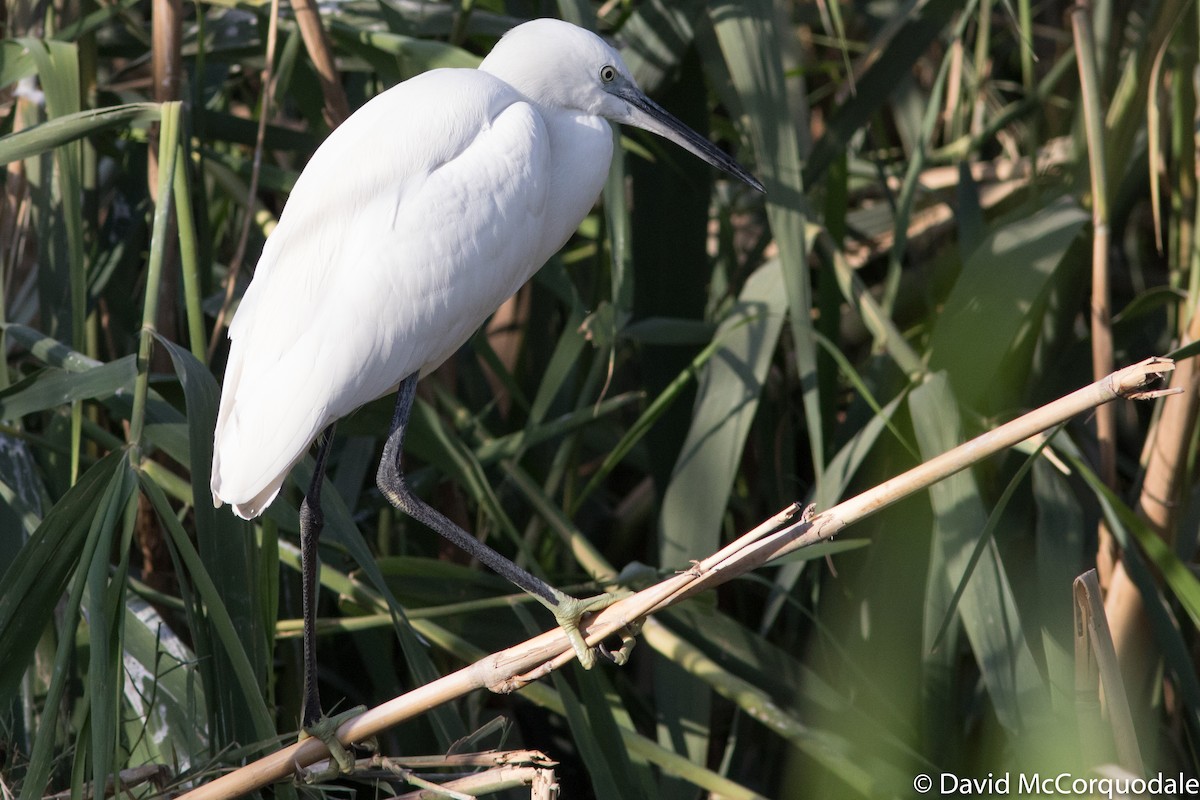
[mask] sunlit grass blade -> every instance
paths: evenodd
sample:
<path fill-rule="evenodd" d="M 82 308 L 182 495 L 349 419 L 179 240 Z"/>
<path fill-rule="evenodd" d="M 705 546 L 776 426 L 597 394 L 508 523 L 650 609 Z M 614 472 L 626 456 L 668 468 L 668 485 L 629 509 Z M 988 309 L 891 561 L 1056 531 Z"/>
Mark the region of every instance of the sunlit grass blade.
<path fill-rule="evenodd" d="M 741 453 L 782 325 L 787 301 L 779 262 L 769 262 L 754 273 L 740 296 L 738 305 L 728 316 L 714 338 L 721 345 L 716 357 L 710 359 L 701 379 L 691 427 L 673 475 L 665 491 L 660 516 L 663 541 L 661 556 L 663 565 L 685 565 L 689 559 L 716 549 L 721 525 Z"/>
<path fill-rule="evenodd" d="M 996 547 L 984 552 L 959 604 L 959 613 L 1000 723 L 1009 731 L 1018 731 L 1046 716 L 1048 695 L 1027 640 L 1030 630 L 1022 621 L 1005 566 Z M 962 580 L 976 543 L 977 532 L 985 527 L 987 517 L 975 478 L 968 472 L 961 472 L 929 488 L 936 521 L 934 545 L 945 571 L 933 569 L 929 577 L 925 614 L 925 648 L 929 653 L 937 650 L 935 636 L 954 587 Z M 963 440 L 956 403 L 944 375 L 934 375 L 909 395 L 909 405 L 920 450 L 926 459 L 951 449 Z"/>
<path fill-rule="evenodd" d="M 196 657 L 153 607 L 140 598 L 128 597 L 124 606 L 125 619 L 122 625 L 122 644 L 125 667 L 124 703 L 129 712 L 124 719 L 125 740 L 130 743 L 130 758 L 134 763 L 161 764 L 176 759 L 184 770 L 199 765 L 199 759 L 210 750 L 207 727 L 196 723 L 198 711 L 209 707 L 199 670 L 194 668 Z"/>
<path fill-rule="evenodd" d="M 108 397 L 117 392 L 130 390 L 136 374 L 136 359 L 131 354 L 111 363 L 96 366 L 83 372 L 75 372 L 52 367 L 32 374 L 0 392 L 0 419 L 15 420 L 32 413 L 52 408 L 79 400 Z"/>
<path fill-rule="evenodd" d="M 788 300 L 780 263 L 773 260 L 757 270 L 746 283 L 737 305 L 719 328 L 713 340 L 721 345 L 709 360 L 700 379 L 690 427 L 663 498 L 659 514 L 659 557 L 661 565 L 677 567 L 700 555 L 714 551 L 719 547 L 722 525 L 730 502 L 737 470 L 771 360 L 782 329 Z M 667 731 L 660 735 L 686 742 L 693 759 L 706 750 L 707 693 L 670 679 L 670 666 L 664 666 L 658 676 L 658 705 L 664 709 Z"/>
<path fill-rule="evenodd" d="M 764 0 L 734 4 L 710 4 L 709 13 L 735 91 L 749 122 L 749 131 L 761 177 L 767 188 L 765 202 L 774 243 L 778 247 L 784 294 L 788 302 L 788 320 L 804 412 L 804 421 L 812 467 L 819 477 L 827 456 L 817 378 L 817 354 L 810 311 L 813 295 L 806 266 L 813 244 L 806 229 L 811 214 L 803 195 L 810 182 L 803 175 L 802 149 L 794 121 L 793 94 L 787 90 L 781 62 L 782 46 L 777 33 L 772 5 Z"/>
<path fill-rule="evenodd" d="M 993 544 L 993 538 L 1005 511 L 1019 485 L 1041 456 L 1043 450 L 1058 432 L 1057 430 L 1042 439 L 1034 452 L 1027 456 L 1005 487 L 1003 492 L 988 514 L 986 522 L 978 535 L 978 540 L 968 558 L 945 610 L 945 614 L 932 639 L 934 649 L 940 646 L 944 635 L 956 617 L 960 601 L 980 560 Z"/>
<path fill-rule="evenodd" d="M 932 369 L 945 369 L 964 401 L 978 402 L 986 398 L 991 407 L 1020 402 L 1022 380 L 1029 363 L 1011 357 L 1023 347 L 1028 349 L 1039 334 L 1045 300 L 1054 284 L 1068 279 L 1068 271 L 1058 269 L 1072 243 L 1089 218 L 1072 198 L 1062 197 L 1040 205 L 1036 212 L 997 225 L 968 259 L 934 325 L 930 343 Z M 989 387 L 996 387 L 996 376 L 1012 369 L 1011 379 L 1003 383 L 1017 391 L 1013 396 L 1003 397 Z M 972 336 L 967 331 L 988 330 L 987 337 Z M 979 299 L 987 297 L 986 311 Z"/>

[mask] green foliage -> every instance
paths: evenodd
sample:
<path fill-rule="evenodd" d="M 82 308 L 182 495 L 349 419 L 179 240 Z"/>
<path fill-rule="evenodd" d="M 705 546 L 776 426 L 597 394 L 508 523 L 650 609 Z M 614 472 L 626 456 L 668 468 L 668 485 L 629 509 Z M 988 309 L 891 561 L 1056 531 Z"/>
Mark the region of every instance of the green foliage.
<path fill-rule="evenodd" d="M 560 587 L 621 575 L 632 582 L 685 567 L 796 499 L 827 508 L 996 424 L 1090 381 L 1090 211 L 1102 210 L 1112 233 L 1113 337 L 1117 364 L 1176 348 L 1200 300 L 1195 248 L 1196 5 L 1178 2 L 1097 10 L 1094 63 L 1107 113 L 1106 198 L 1093 198 L 1067 4 L 925 2 L 840 5 L 767 1 L 595 4 L 578 1 L 557 7 L 559 16 L 615 34 L 641 84 L 691 125 L 727 145 L 769 188 L 764 198 L 639 131 L 623 130 L 603 202 L 494 325 L 421 385 L 408 451 L 414 489 L 469 529 Z M 37 18 L 11 3 L 0 48 L 0 338 L 7 360 L 0 379 L 0 719 L 4 784 L 25 799 L 75 788 L 144 764 L 167 765 L 173 784 L 195 782 L 273 748 L 296 728 L 300 709 L 296 506 L 313 468 L 305 458 L 265 518 L 249 524 L 210 504 L 208 477 L 224 352 L 217 318 L 236 297 L 300 170 L 327 130 L 319 82 L 290 11 L 282 14 L 272 83 L 262 81 L 270 6 L 229 1 L 188 6 L 181 24 L 182 103 L 154 101 L 151 19 L 168 5 L 65 5 Z M 1131 407 L 1119 411 L 1118 486 L 1097 479 L 1097 433 L 1088 419 L 1066 425 L 1046 444 L 984 462 L 822 544 L 657 616 L 626 669 L 565 670 L 510 697 L 463 697 L 393 731 L 380 745 L 398 756 L 440 753 L 502 712 L 511 719 L 509 741 L 559 759 L 564 797 L 909 797 L 915 775 L 1088 774 L 1116 757 L 1077 701 L 1071 580 L 1097 562 L 1097 525 L 1106 520 L 1145 604 L 1145 642 L 1121 657 L 1151 663 L 1152 685 L 1129 688 L 1146 774 L 1199 771 L 1200 687 L 1194 660 L 1200 611 L 1195 421 L 1177 436 L 1175 529 L 1155 532 L 1135 511 L 1155 414 Z M 320 653 L 325 698 L 374 705 L 551 624 L 513 599 L 508 585 L 447 553 L 432 533 L 394 513 L 373 486 L 392 401 L 384 397 L 340 424 L 325 492 Z M 529 4 L 416 4 L 355 0 L 321 8 L 351 106 L 427 68 L 472 67 Z M 261 154 L 254 151 L 264 86 L 271 88 Z"/>

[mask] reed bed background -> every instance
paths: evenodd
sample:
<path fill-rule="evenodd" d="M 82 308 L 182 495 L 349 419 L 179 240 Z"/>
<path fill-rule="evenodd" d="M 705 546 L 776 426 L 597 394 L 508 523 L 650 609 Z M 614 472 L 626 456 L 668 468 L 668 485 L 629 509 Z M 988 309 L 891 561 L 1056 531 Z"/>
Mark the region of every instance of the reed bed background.
<path fill-rule="evenodd" d="M 324 5 L 154 0 L 76 0 L 54 4 L 8 3 L 0 9 L 0 277 L 2 281 L 0 407 L 0 792 L 26 799 L 118 783 L 142 798 L 182 790 L 292 740 L 300 712 L 296 508 L 312 462 L 303 463 L 260 525 L 211 508 L 208 475 L 226 326 L 297 173 L 324 134 L 372 95 L 426 68 L 474 66 L 502 32 L 527 17 L 556 15 L 614 36 L 644 89 L 688 123 L 726 146 L 768 186 L 762 197 L 638 131 L 625 131 L 604 198 L 570 243 L 454 359 L 423 383 L 408 446 L 416 489 L 452 518 L 561 587 L 588 594 L 598 581 L 637 588 L 684 569 L 797 500 L 821 510 L 1137 359 L 1176 351 L 1175 395 L 1148 403 L 1116 402 L 892 506 L 837 536 L 654 616 L 628 666 L 584 671 L 572 665 L 510 696 L 472 691 L 380 736 L 381 752 L 403 758 L 488 749 L 542 751 L 513 758 L 572 798 L 910 797 L 917 775 L 943 775 L 1199 775 L 1200 688 L 1195 659 L 1200 592 L 1193 563 L 1198 534 L 1195 340 L 1200 339 L 1195 146 L 1199 28 L 1196 3 L 816 2 L 459 3 L 351 0 Z M 386 397 L 339 424 L 325 500 L 320 651 L 324 698 L 375 705 L 551 626 L 549 616 L 386 505 L 372 482 L 392 403 Z M 325 790 L 282 783 L 266 791 L 284 796 Z M 453 771 L 495 763 L 458 757 Z"/>

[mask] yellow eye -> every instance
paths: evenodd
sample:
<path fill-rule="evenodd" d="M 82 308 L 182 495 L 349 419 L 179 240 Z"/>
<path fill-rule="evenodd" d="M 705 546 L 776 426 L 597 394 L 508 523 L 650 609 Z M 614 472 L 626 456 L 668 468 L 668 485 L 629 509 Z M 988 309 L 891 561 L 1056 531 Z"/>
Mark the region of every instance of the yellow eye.
<path fill-rule="evenodd" d="M 606 65 L 601 68 L 599 75 L 602 83 L 611 83 L 617 76 L 617 71 L 612 65 Z"/>

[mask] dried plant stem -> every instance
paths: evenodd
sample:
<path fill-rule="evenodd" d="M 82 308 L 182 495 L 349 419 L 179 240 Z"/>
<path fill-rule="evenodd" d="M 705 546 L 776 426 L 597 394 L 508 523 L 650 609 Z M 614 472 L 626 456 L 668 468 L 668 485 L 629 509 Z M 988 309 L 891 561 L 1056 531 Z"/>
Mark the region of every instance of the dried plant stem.
<path fill-rule="evenodd" d="M 246 215 L 235 253 L 230 265 L 225 298 L 213 329 L 207 353 L 210 363 L 221 338 L 236 287 L 237 277 L 244 260 L 259 178 L 264 147 L 265 129 L 271 106 L 270 102 L 273 89 L 273 72 L 278 28 L 279 0 L 272 0 L 263 74 L 261 106 L 249 186 L 247 192 Z M 292 7 L 305 44 L 320 80 L 324 97 L 324 117 L 331 128 L 335 128 L 350 115 L 348 101 L 339 81 L 329 41 L 320 21 L 319 10 L 311 0 L 294 0 Z"/>
<path fill-rule="evenodd" d="M 1193 440 L 1200 403 L 1200 377 L 1195 358 L 1183 360 L 1171 378 L 1171 385 L 1183 395 L 1164 405 L 1148 434 L 1142 460 L 1145 470 L 1142 489 L 1134 509 L 1164 541 L 1173 542 L 1178 524 L 1179 502 L 1188 476 L 1187 457 Z M 1121 563 L 1117 563 L 1105 599 L 1105 607 L 1116 651 L 1129 693 L 1138 703 L 1151 696 L 1156 680 L 1159 661 L 1141 595 Z M 1200 339 L 1200 312 L 1193 313 L 1181 345 Z"/>
<path fill-rule="evenodd" d="M 182 51 L 182 24 L 183 10 L 181 0 L 154 0 L 152 7 L 152 41 L 151 54 L 154 100 L 160 104 L 181 100 L 181 87 L 183 78 Z M 159 276 L 159 290 L 162 296 L 156 301 L 157 309 L 156 328 L 162 335 L 174 341 L 179 340 L 179 323 L 177 305 L 174 300 L 178 293 L 181 274 L 175 267 L 177 259 L 176 223 L 172 216 L 166 220 L 163 256 L 165 262 Z M 158 173 L 160 166 L 158 148 L 151 146 L 148 150 L 149 163 L 148 176 L 150 193 L 156 204 L 165 201 L 161 194 Z M 154 353 L 154 365 L 156 369 L 164 368 L 168 362 L 164 354 Z M 166 184 L 162 187 L 171 192 L 172 184 Z"/>
<path fill-rule="evenodd" d="M 207 362 L 211 363 L 217 347 L 221 341 L 236 288 L 238 275 L 244 261 L 250 226 L 253 219 L 264 146 L 266 124 L 270 114 L 274 63 L 278 28 L 279 0 L 272 0 L 271 4 L 262 81 L 262 92 L 259 117 L 249 185 L 247 189 L 245 215 L 234 255 L 229 265 L 222 305 L 217 315 L 207 349 Z"/>
<path fill-rule="evenodd" d="M 711 589 L 789 552 L 833 537 L 847 526 L 903 498 L 1068 419 L 1119 398 L 1158 397 L 1162 392 L 1145 390 L 1149 384 L 1174 368 L 1173 361 L 1152 358 L 1124 369 L 974 439 L 811 518 L 795 503 L 691 568 L 621 600 L 596 615 L 583 627 L 587 641 L 594 645 L 651 614 L 696 593 Z M 369 710 L 341 725 L 337 736 L 344 742 L 362 741 L 445 702 L 482 688 L 505 693 L 515 691 L 569 662 L 575 655 L 563 632 L 556 628 L 515 646 L 484 657 L 462 669 Z M 186 800 L 208 800 L 237 796 L 290 776 L 298 769 L 329 757 L 321 741 L 305 739 L 189 792 Z"/>
<path fill-rule="evenodd" d="M 324 99 L 324 118 L 331 128 L 335 128 L 348 118 L 350 114 L 348 101 L 344 90 L 340 82 L 328 36 L 321 23 L 319 11 L 314 0 L 293 0 L 292 7 L 305 45 L 319 78 Z"/>
<path fill-rule="evenodd" d="M 1093 221 L 1091 320 L 1093 375 L 1098 378 L 1113 371 L 1113 358 L 1108 259 L 1110 232 L 1108 206 L 1104 115 L 1101 106 L 1101 94 L 1090 10 L 1087 0 L 1078 0 L 1070 14 L 1076 46 L 1085 129 L 1088 146 Z M 1107 487 L 1116 490 L 1116 426 L 1115 409 L 1109 405 L 1097 409 L 1095 417 L 1099 450 L 1099 475 Z M 1099 531 L 1097 566 L 1100 585 L 1107 588 L 1117 557 L 1117 545 L 1102 521 Z"/>
<path fill-rule="evenodd" d="M 474 797 L 479 794 L 489 794 L 515 788 L 540 786 L 557 787 L 558 783 L 551 769 L 527 766 L 498 767 L 435 785 L 438 791 L 463 793 L 455 796 Z M 429 788 L 399 796 L 394 800 L 418 800 L 435 796 Z M 552 793 L 544 796 L 553 797 L 557 793 Z"/>
<path fill-rule="evenodd" d="M 1104 723 L 1093 712 L 1100 709 L 1099 692 L 1102 685 L 1109 710 L 1109 722 L 1120 765 L 1134 775 L 1146 774 L 1129 703 L 1102 601 L 1095 570 L 1089 570 L 1075 579 L 1073 588 L 1076 641 L 1076 701 L 1083 719 L 1092 724 L 1091 730 L 1081 732 L 1086 741 L 1095 740 Z M 1084 754 L 1099 763 L 1107 749 L 1095 742 L 1092 751 Z"/>

